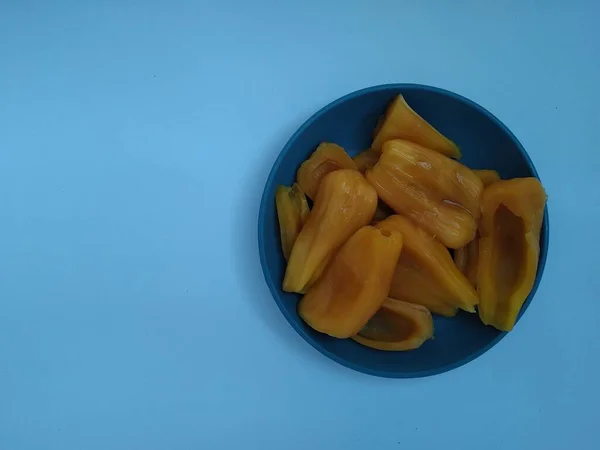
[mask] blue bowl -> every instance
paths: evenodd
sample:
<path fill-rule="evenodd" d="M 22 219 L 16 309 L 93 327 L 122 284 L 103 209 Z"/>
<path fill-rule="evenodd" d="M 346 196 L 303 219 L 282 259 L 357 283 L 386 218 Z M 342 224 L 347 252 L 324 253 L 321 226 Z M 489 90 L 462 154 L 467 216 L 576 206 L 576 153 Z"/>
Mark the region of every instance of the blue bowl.
<path fill-rule="evenodd" d="M 533 164 L 525 150 L 508 128 L 489 112 L 472 101 L 448 91 L 428 86 L 409 84 L 391 84 L 368 88 L 346 95 L 323 108 L 305 122 L 284 147 L 272 168 L 265 187 L 260 207 L 258 233 L 260 257 L 265 279 L 278 306 L 293 328 L 311 345 L 326 356 L 343 365 L 361 372 L 383 377 L 406 378 L 434 375 L 461 366 L 482 354 L 501 340 L 507 334 L 482 324 L 477 315 L 461 312 L 453 318 L 434 316 L 435 339 L 428 341 L 419 349 L 407 352 L 385 352 L 364 347 L 349 339 L 339 340 L 317 332 L 304 323 L 297 313 L 297 304 L 301 296 L 282 291 L 281 287 L 286 265 L 282 252 L 274 198 L 277 185 L 290 185 L 295 181 L 296 171 L 322 141 L 336 142 L 353 155 L 369 147 L 373 130 L 377 121 L 393 98 L 401 93 L 412 108 L 442 133 L 458 144 L 463 154 L 461 162 L 473 169 L 496 169 L 505 178 L 538 176 Z M 548 249 L 548 214 L 546 209 L 541 233 L 539 266 L 534 287 L 522 308 L 519 317 L 525 312 L 535 293 L 543 273 Z"/>

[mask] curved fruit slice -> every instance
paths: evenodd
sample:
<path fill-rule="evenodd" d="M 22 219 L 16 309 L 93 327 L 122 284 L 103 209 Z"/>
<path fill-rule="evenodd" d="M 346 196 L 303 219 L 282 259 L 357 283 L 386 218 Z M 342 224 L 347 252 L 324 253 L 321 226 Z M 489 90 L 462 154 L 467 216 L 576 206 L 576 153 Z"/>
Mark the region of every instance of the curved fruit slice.
<path fill-rule="evenodd" d="M 360 228 L 370 223 L 377 206 L 377 195 L 375 190 L 357 170 L 337 170 L 326 175 L 323 179 L 312 209 L 293 246 L 288 263 L 283 284 L 283 291 L 303 293 L 309 284 L 315 281 L 324 269 L 329 260 L 342 244 Z"/>
<path fill-rule="evenodd" d="M 477 287 L 480 297 L 479 314 L 482 321 L 500 330 L 509 331 L 513 328 L 520 310 L 532 289 L 535 281 L 539 256 L 539 240 L 545 205 L 547 197 L 544 188 L 536 178 L 521 178 L 496 182 L 485 190 L 482 201 L 482 217 L 480 225 L 480 236 Z"/>
<path fill-rule="evenodd" d="M 390 290 L 389 296 L 396 299 L 419 304 L 427 307 L 433 312 L 449 316 L 454 315 L 457 308 L 473 313 L 478 302 L 478 297 L 474 288 L 455 265 L 447 249 L 439 242 L 409 220 L 401 216 L 394 215 L 377 224 L 378 228 L 401 232 L 404 238 L 404 246 L 398 262 Z"/>
<path fill-rule="evenodd" d="M 477 283 L 477 269 L 479 257 L 479 235 L 477 234 L 475 238 L 465 246 L 454 251 L 454 259 L 455 263 L 459 269 L 475 287 Z M 484 188 L 500 180 L 499 174 L 494 170 L 473 170 L 473 173 L 482 181 Z"/>
<path fill-rule="evenodd" d="M 423 306 L 388 298 L 377 312 L 368 322 L 358 334 L 351 338 L 357 342 L 365 346 L 380 350 L 391 351 L 404 351 L 418 348 L 427 340 L 433 338 L 433 322 L 431 314 L 428 309 Z"/>
<path fill-rule="evenodd" d="M 462 156 L 459 147 L 452 141 L 444 136 L 414 111 L 406 102 L 402 95 L 398 95 L 390 104 L 387 109 L 383 122 L 378 124 L 375 137 L 371 147 L 377 151 L 381 150 L 384 142 L 394 139 L 404 139 L 415 143 L 436 151 L 450 157 L 458 159 Z"/>
<path fill-rule="evenodd" d="M 317 282 L 309 289 L 298 305 L 299 314 L 307 324 L 317 331 L 339 338 L 348 338 L 359 332 L 377 311 L 386 299 L 394 270 L 402 248 L 403 239 L 400 233 L 380 229 L 370 226 L 365 226 L 356 232 L 340 249 Z"/>
<path fill-rule="evenodd" d="M 397 265 L 389 292 L 389 297 L 402 300 L 423 306 L 433 313 L 449 317 L 456 315 L 458 309 L 454 300 L 455 295 L 449 293 L 433 275 L 430 270 L 426 268 L 407 251 L 403 251 Z"/>
<path fill-rule="evenodd" d="M 322 178 L 330 172 L 341 169 L 351 169 L 358 170 L 356 164 L 343 148 L 336 144 L 324 142 L 320 144 L 310 157 L 306 161 L 302 163 L 297 173 L 297 181 L 308 197 L 315 200 Z"/>
<path fill-rule="evenodd" d="M 367 170 L 372 168 L 378 161 L 380 156 L 380 152 L 370 148 L 363 151 L 352 158 L 356 164 L 359 171 L 363 173 Z"/>
<path fill-rule="evenodd" d="M 292 187 L 282 186 L 278 186 L 275 195 L 277 212 L 280 228 L 280 232 L 282 248 L 285 259 L 288 260 L 293 245 L 303 225 L 307 219 L 310 210 L 305 196 L 299 185 L 296 182 Z"/>
<path fill-rule="evenodd" d="M 439 153 L 404 140 L 393 140 L 385 143 L 378 163 L 371 169 L 366 172 L 366 177 L 375 188 L 380 198 L 395 211 L 408 217 L 442 242 L 446 246 L 452 248 L 461 248 L 474 238 L 477 228 L 477 220 L 480 214 L 480 199 L 483 189 L 482 181 L 467 167 Z"/>

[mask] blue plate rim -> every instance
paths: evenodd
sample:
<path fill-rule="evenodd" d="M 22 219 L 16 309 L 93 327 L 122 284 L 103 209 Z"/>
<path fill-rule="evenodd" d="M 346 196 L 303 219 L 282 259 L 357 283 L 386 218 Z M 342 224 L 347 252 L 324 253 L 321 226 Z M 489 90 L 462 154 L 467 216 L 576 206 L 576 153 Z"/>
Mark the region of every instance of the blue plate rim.
<path fill-rule="evenodd" d="M 317 351 L 332 360 L 346 367 L 365 374 L 386 378 L 421 378 L 441 374 L 465 365 L 485 353 L 501 341 L 509 333 L 501 331 L 497 337 L 481 348 L 462 359 L 434 369 L 408 373 L 397 371 L 375 370 L 369 367 L 351 362 L 329 351 L 306 333 L 288 310 L 281 304 L 275 282 L 267 269 L 265 248 L 262 244 L 262 237 L 264 233 L 265 214 L 267 202 L 274 201 L 268 191 L 283 160 L 292 144 L 312 123 L 329 110 L 346 101 L 362 95 L 383 90 L 389 91 L 416 90 L 422 90 L 446 95 L 465 103 L 487 116 L 501 128 L 515 143 L 519 151 L 525 158 L 535 177 L 541 179 L 529 155 L 521 143 L 508 127 L 492 113 L 477 103 L 461 95 L 445 89 L 428 85 L 413 83 L 392 83 L 376 85 L 351 92 L 327 104 L 307 119 L 290 138 L 280 152 L 267 178 L 261 199 L 258 218 L 258 243 L 260 260 L 265 281 L 278 307 L 292 328 Z M 540 245 L 545 251 L 541 253 L 537 271 L 536 280 L 533 288 L 521 309 L 517 324 L 528 308 L 536 293 L 543 276 L 549 249 L 549 211 L 546 203 L 542 227 L 544 238 Z"/>

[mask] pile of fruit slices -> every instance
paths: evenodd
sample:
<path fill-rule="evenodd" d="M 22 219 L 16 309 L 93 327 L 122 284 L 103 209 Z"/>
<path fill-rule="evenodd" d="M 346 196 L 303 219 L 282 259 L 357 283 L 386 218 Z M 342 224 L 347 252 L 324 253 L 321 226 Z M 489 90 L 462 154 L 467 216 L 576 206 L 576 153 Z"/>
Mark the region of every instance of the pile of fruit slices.
<path fill-rule="evenodd" d="M 539 257 L 539 240 L 546 199 L 544 188 L 536 177 L 502 180 L 494 170 L 472 170 L 459 162 L 460 149 L 410 108 L 401 94 L 392 102 L 375 129 L 371 147 L 352 158 L 338 144 L 322 143 L 297 171 L 297 182 L 291 187 L 279 186 L 275 195 L 283 255 L 288 260 L 282 290 L 304 294 L 298 305 L 299 316 L 315 330 L 337 338 L 350 338 L 368 347 L 390 351 L 403 351 L 417 348 L 434 335 L 432 313 L 453 317 L 459 309 L 478 314 L 483 323 L 508 332 L 513 328 L 520 309 L 534 285 Z"/>

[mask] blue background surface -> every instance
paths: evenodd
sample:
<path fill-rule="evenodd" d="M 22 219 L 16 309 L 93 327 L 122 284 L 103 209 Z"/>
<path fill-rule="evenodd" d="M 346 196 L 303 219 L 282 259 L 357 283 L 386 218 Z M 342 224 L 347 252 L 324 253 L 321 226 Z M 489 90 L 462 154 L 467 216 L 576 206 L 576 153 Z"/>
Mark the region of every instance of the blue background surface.
<path fill-rule="evenodd" d="M 499 1 L 490 6 L 476 1 L 255 2 L 36 2 L 5 0 L 0 4 L 0 445 L 0 449 L 171 449 L 222 448 L 427 449 L 441 447 L 468 449 L 598 449 L 600 351 L 598 254 L 600 139 L 598 30 L 600 8 L 597 1 Z M 440 86 L 469 97 L 494 113 L 515 133 L 530 154 L 548 191 L 552 230 L 549 258 L 538 294 L 516 329 L 492 350 L 464 367 L 435 377 L 411 380 L 380 379 L 351 371 L 323 357 L 295 334 L 278 310 L 265 285 L 258 260 L 256 229 L 259 200 L 269 169 L 288 138 L 305 119 L 322 106 L 349 91 L 386 82 L 415 82 Z"/>

